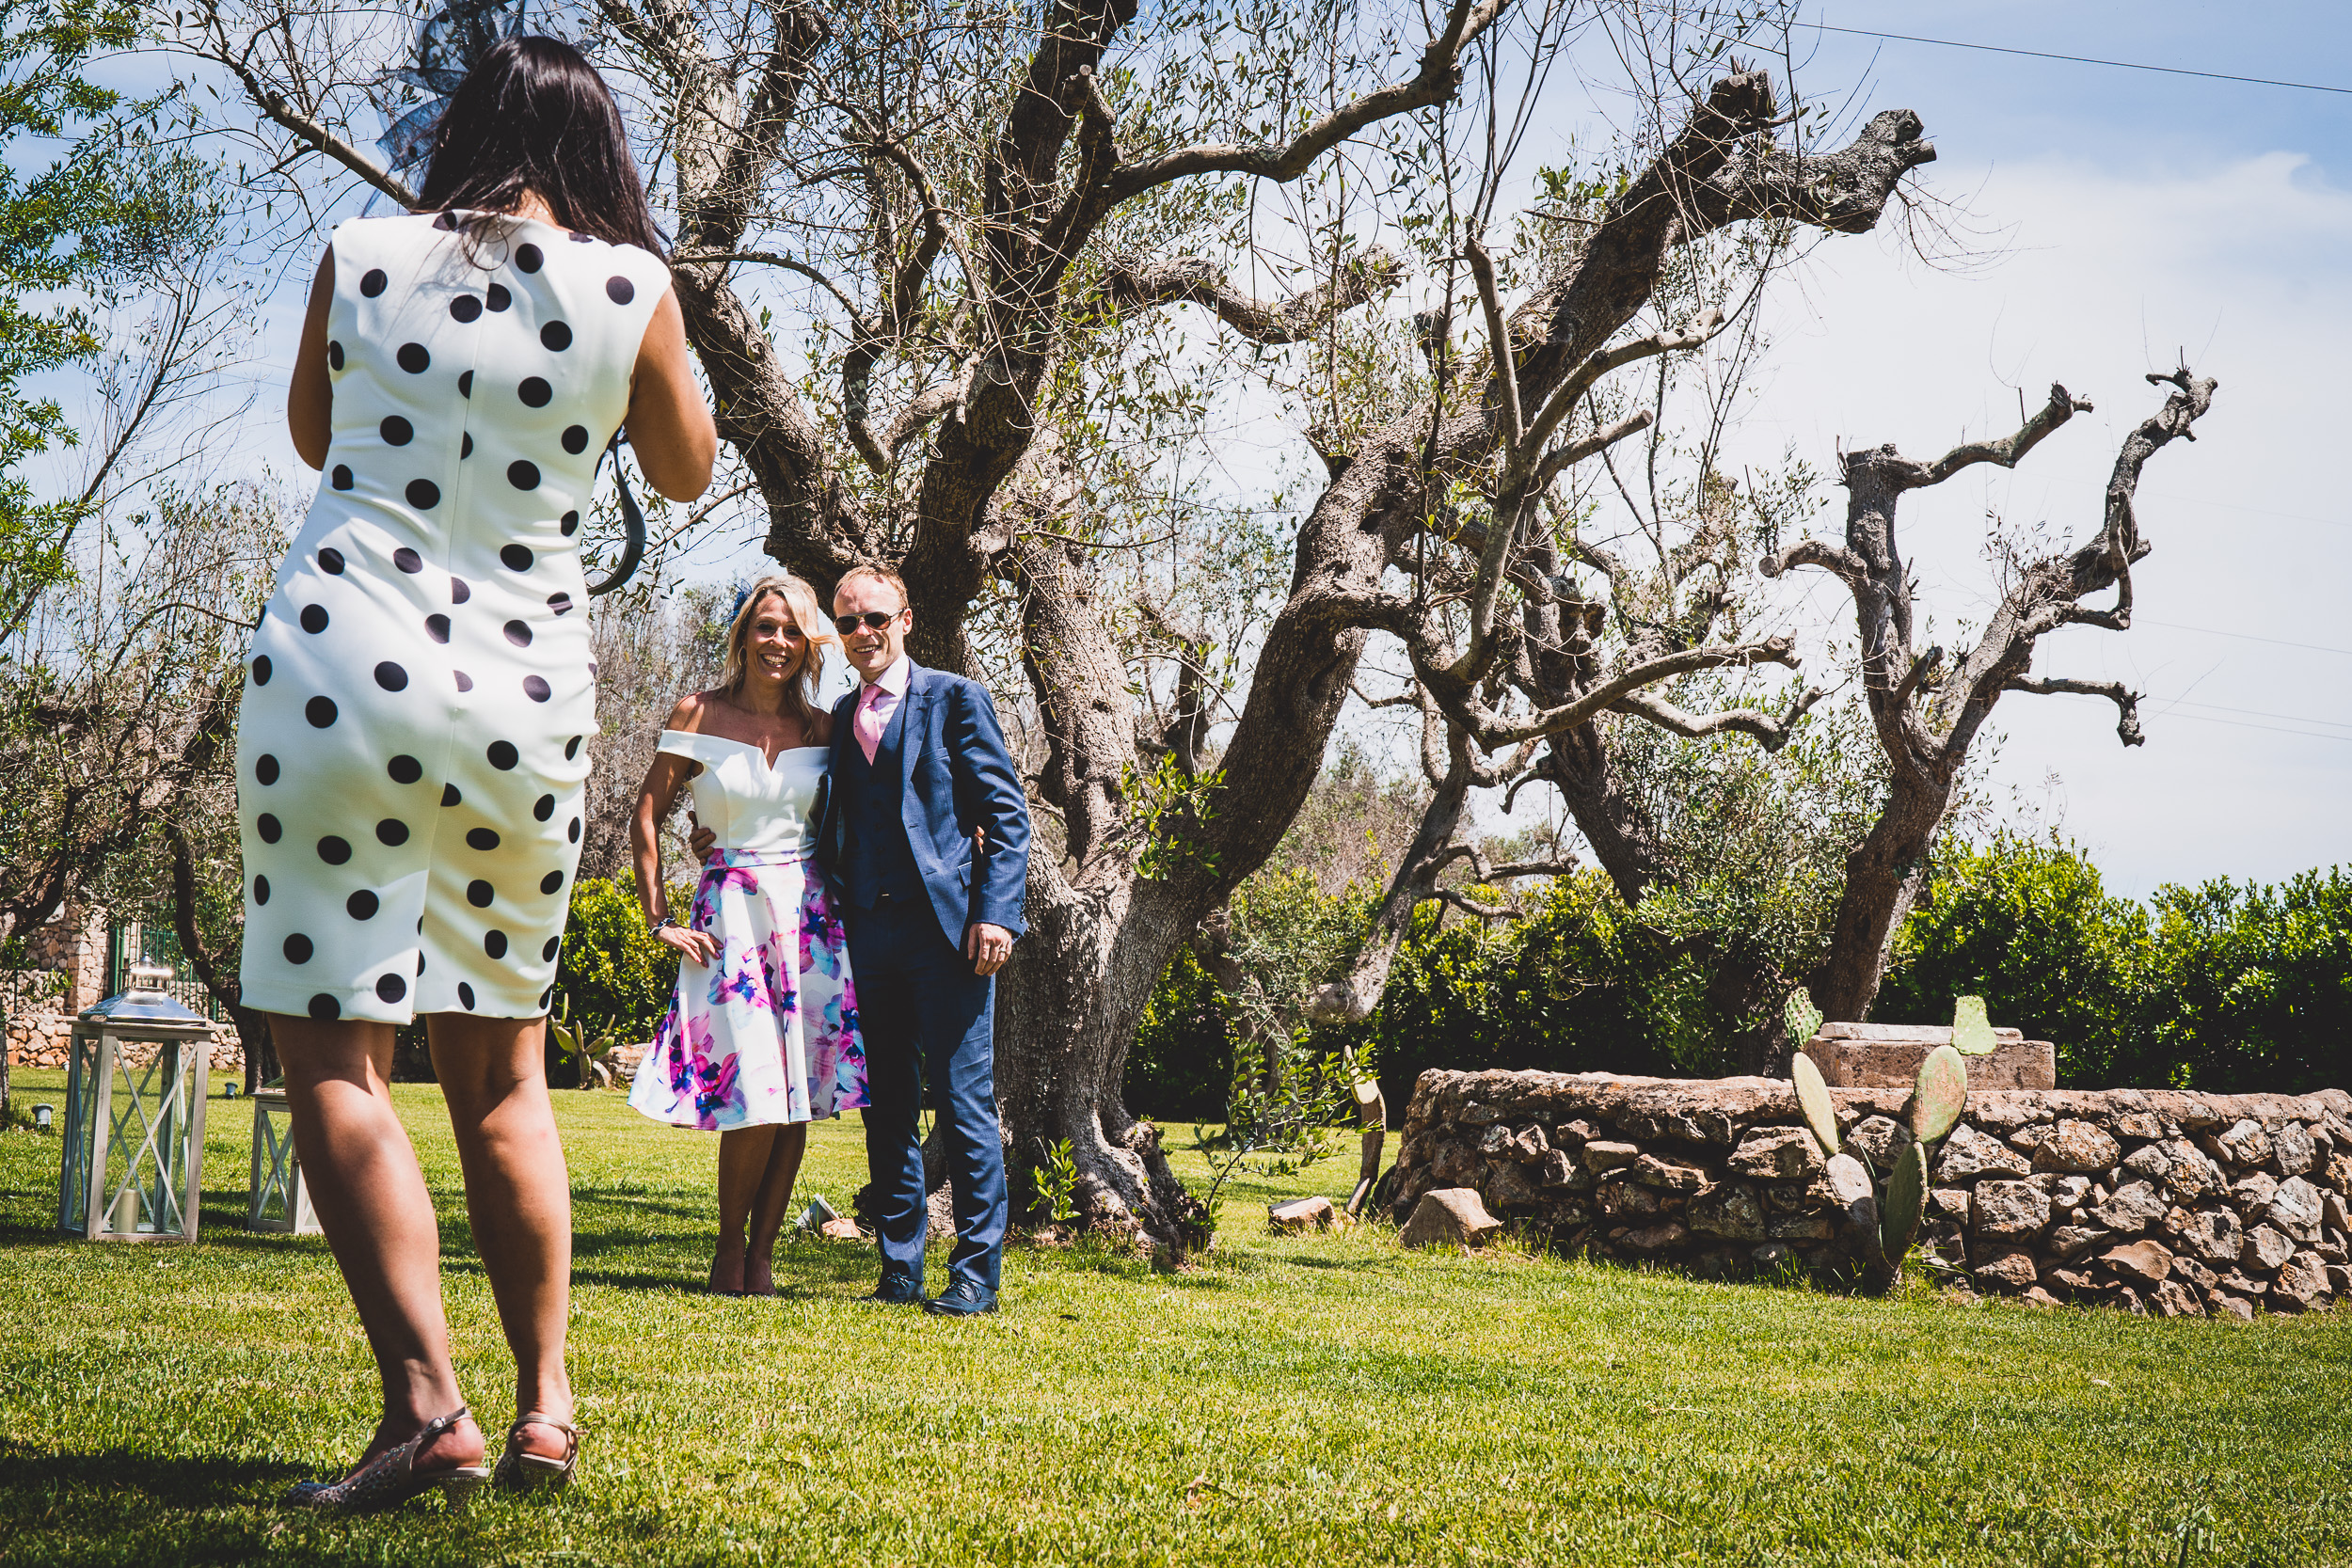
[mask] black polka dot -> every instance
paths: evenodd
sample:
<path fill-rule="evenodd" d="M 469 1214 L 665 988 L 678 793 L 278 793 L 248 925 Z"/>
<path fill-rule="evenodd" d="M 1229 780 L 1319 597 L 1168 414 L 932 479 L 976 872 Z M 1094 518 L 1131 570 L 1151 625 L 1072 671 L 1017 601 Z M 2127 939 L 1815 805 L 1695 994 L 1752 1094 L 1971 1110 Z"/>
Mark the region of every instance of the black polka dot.
<path fill-rule="evenodd" d="M 544 346 L 551 352 L 561 352 L 568 348 L 573 339 L 573 334 L 567 324 L 560 320 L 548 322 L 542 326 L 539 336 Z"/>
<path fill-rule="evenodd" d="M 253 896 L 257 904 L 265 905 L 270 899 L 270 886 L 265 876 L 257 875 L 254 879 L 253 888 Z"/>
<path fill-rule="evenodd" d="M 533 376 L 521 381 L 517 388 L 518 399 L 527 406 L 536 408 L 545 406 L 552 400 L 552 386 L 544 378 Z"/>
<path fill-rule="evenodd" d="M 570 822 L 568 830 L 568 837 L 571 843 L 579 843 L 581 836 L 581 820 L 575 816 Z"/>
<path fill-rule="evenodd" d="M 475 908 L 486 908 L 492 903 L 495 895 L 492 884 L 485 879 L 473 879 L 469 885 L 466 891 L 467 901 Z"/>
<path fill-rule="evenodd" d="M 398 1002 L 405 997 L 407 989 L 406 980 L 395 974 L 387 974 L 378 978 L 374 986 L 375 993 L 381 1001 L 388 1003 Z"/>
<path fill-rule="evenodd" d="M 429 636 L 436 643 L 446 644 L 451 638 L 451 621 L 447 615 L 437 613 L 427 617 L 424 624 Z"/>
<path fill-rule="evenodd" d="M 561 437 L 561 443 L 566 452 L 575 455 L 584 452 L 589 441 L 589 433 L 584 426 L 575 424 L 566 428 Z"/>
<path fill-rule="evenodd" d="M 259 783 L 264 785 L 273 785 L 280 775 L 280 766 L 274 754 L 263 753 L 256 761 L 255 775 Z"/>
<path fill-rule="evenodd" d="M 552 794 L 544 794 L 533 803 L 532 814 L 537 821 L 545 822 L 550 820 L 555 805 L 555 799 Z"/>
<path fill-rule="evenodd" d="M 502 284 L 494 283 L 490 284 L 487 293 L 487 305 L 489 309 L 495 312 L 501 312 L 507 309 L 512 302 L 512 294 Z"/>
<path fill-rule="evenodd" d="M 532 551 L 520 545 L 511 544 L 501 548 L 500 555 L 501 561 L 508 569 L 518 572 L 528 571 L 532 567 L 534 558 Z"/>
<path fill-rule="evenodd" d="M 318 840 L 317 852 L 322 861 L 329 864 L 340 865 L 347 863 L 352 857 L 352 847 L 346 839 L 334 835 L 329 835 Z"/>
<path fill-rule="evenodd" d="M 500 836 L 495 831 L 485 827 L 478 827 L 469 831 L 466 836 L 467 843 L 471 849 L 485 852 L 496 849 L 501 842 Z"/>
<path fill-rule="evenodd" d="M 523 687 L 526 693 L 532 701 L 542 703 L 549 701 L 551 696 L 551 688 L 545 678 L 536 674 L 525 676 Z"/>
<path fill-rule="evenodd" d="M 318 562 L 322 570 L 331 575 L 342 575 L 346 564 L 345 558 L 340 550 L 327 546 L 320 549 L 317 556 Z"/>
<path fill-rule="evenodd" d="M 440 497 L 437 485 L 429 480 L 420 479 L 409 482 L 405 488 L 405 498 L 413 507 L 420 511 L 430 510 L 437 506 Z"/>
<path fill-rule="evenodd" d="M 330 341 L 326 353 L 330 369 L 339 372 L 343 369 L 345 361 L 345 354 L 342 346 L 339 341 Z"/>
<path fill-rule="evenodd" d="M 462 671 L 453 671 L 456 689 L 461 693 L 469 692 L 475 684 L 469 674 Z"/>
<path fill-rule="evenodd" d="M 457 384 L 462 397 L 469 400 L 474 372 L 470 369 L 461 373 Z"/>
<path fill-rule="evenodd" d="M 540 882 L 540 890 L 543 895 L 552 895 L 560 889 L 564 879 L 564 872 L 558 871 L 550 871 Z"/>
<path fill-rule="evenodd" d="M 525 243 L 517 247 L 514 258 L 516 268 L 526 274 L 535 274 L 545 262 L 543 253 L 535 245 Z"/>
<path fill-rule="evenodd" d="M 405 689 L 408 682 L 408 676 L 405 669 L 395 662 L 384 661 L 376 665 L 373 673 L 376 683 L 387 691 L 399 691 Z"/>
<path fill-rule="evenodd" d="M 359 289 L 363 296 L 372 298 L 381 295 L 389 285 L 388 275 L 379 267 L 367 271 L 360 281 Z"/>
<path fill-rule="evenodd" d="M 564 751 L 565 760 L 570 760 L 576 757 L 583 736 L 575 736 L 567 741 Z"/>
<path fill-rule="evenodd" d="M 377 895 L 373 891 L 362 889 L 352 894 L 346 901 L 346 911 L 350 917 L 356 920 L 364 921 L 372 918 L 378 912 L 380 902 Z"/>
<path fill-rule="evenodd" d="M 627 306 L 632 302 L 636 292 L 633 283 L 627 277 L 615 276 L 609 278 L 605 287 L 609 298 L 617 305 Z"/>
<path fill-rule="evenodd" d="M 387 444 L 394 446 L 405 446 L 414 438 L 414 427 L 404 416 L 392 415 L 383 420 L 379 426 L 380 436 Z"/>
<path fill-rule="evenodd" d="M 282 836 L 282 825 L 273 814 L 262 813 L 256 818 L 256 834 L 266 844 L 277 844 Z"/>
<path fill-rule="evenodd" d="M 444 808 L 453 807 L 460 803 L 463 796 L 453 784 L 445 784 L 441 803 Z"/>
<path fill-rule="evenodd" d="M 252 680 L 256 686 L 266 686 L 271 678 L 272 667 L 269 657 L 263 654 L 254 658 L 251 668 Z"/>
<path fill-rule="evenodd" d="M 538 1007 L 543 1011 L 548 1007 L 552 996 L 555 987 L 551 984 L 543 990 L 537 1004 Z"/>
<path fill-rule="evenodd" d="M 567 612 L 574 605 L 568 593 L 559 592 L 548 596 L 546 602 L 559 617 Z"/>
<path fill-rule="evenodd" d="M 491 743 L 486 752 L 487 759 L 493 767 L 501 770 L 512 770 L 518 763 L 518 752 L 515 745 L 508 740 L 501 739 Z"/>
<path fill-rule="evenodd" d="M 396 353 L 396 361 L 402 370 L 412 374 L 421 374 L 430 368 L 430 354 L 423 345 L 410 341 L 400 346 Z"/>
<path fill-rule="evenodd" d="M 469 433 L 464 433 L 461 437 L 461 460 L 469 458 L 474 445 L 473 440 Z"/>
<path fill-rule="evenodd" d="M 420 950 L 417 958 L 416 974 L 421 975 L 425 972 L 426 962 L 424 954 Z"/>
<path fill-rule="evenodd" d="M 388 774 L 394 782 L 405 785 L 416 783 L 421 778 L 422 770 L 421 762 L 413 756 L 405 753 L 393 755 L 387 766 Z"/>
<path fill-rule="evenodd" d="M 528 647 L 532 640 L 532 635 L 529 626 L 519 620 L 511 620 L 503 625 L 503 636 L 516 647 Z"/>
<path fill-rule="evenodd" d="M 469 601 L 471 591 L 469 585 L 461 578 L 452 577 L 451 597 L 453 605 L 462 605 Z"/>
<path fill-rule="evenodd" d="M 402 573 L 412 575 L 421 572 L 423 563 L 420 553 L 411 547 L 401 546 L 393 553 L 393 562 Z"/>
<path fill-rule="evenodd" d="M 396 847 L 405 843 L 410 834 L 405 823 L 394 818 L 387 818 L 379 821 L 375 828 L 375 835 L 381 843 L 389 847 Z"/>
<path fill-rule="evenodd" d="M 456 226 L 453 214 L 446 211 L 437 214 L 433 220 L 432 227 L 436 230 L 447 232 L 453 232 Z"/>
<path fill-rule="evenodd" d="M 308 1005 L 308 1014 L 313 1021 L 329 1022 L 337 1020 L 341 1013 L 340 1004 L 334 996 L 325 993 L 317 993 L 310 998 Z"/>
<path fill-rule="evenodd" d="M 304 934 L 294 933 L 287 937 L 282 943 L 283 955 L 289 962 L 298 965 L 307 963 L 313 955 L 314 947 L 310 939 Z"/>
<path fill-rule="evenodd" d="M 312 604 L 303 608 L 298 618 L 299 623 L 305 631 L 313 634 L 323 633 L 329 624 L 329 615 L 323 606 Z"/>
<path fill-rule="evenodd" d="M 483 302 L 470 294 L 461 294 L 453 299 L 450 305 L 450 313 L 453 319 L 462 324 L 469 324 L 477 320 L 483 312 Z"/>
<path fill-rule="evenodd" d="M 470 1011 L 475 1006 L 474 994 L 469 984 L 462 981 L 457 985 L 457 993 L 462 1006 Z"/>
<path fill-rule="evenodd" d="M 340 491 L 348 490 L 354 487 L 355 482 L 353 472 L 348 466 L 338 464 L 330 473 L 330 482 L 333 488 Z"/>
<path fill-rule="evenodd" d="M 313 697 L 306 704 L 305 712 L 306 719 L 313 727 L 323 729 L 331 726 L 338 717 L 338 709 L 333 701 L 323 695 Z"/>
<path fill-rule="evenodd" d="M 493 928 L 485 932 L 484 942 L 485 953 L 492 960 L 502 958 L 508 950 L 508 938 L 503 931 Z"/>
<path fill-rule="evenodd" d="M 540 473 L 536 466 L 527 460 L 518 460 L 509 466 L 507 473 L 510 483 L 516 489 L 526 491 L 535 489 L 540 482 Z"/>
<path fill-rule="evenodd" d="M 543 961 L 553 961 L 561 949 L 561 938 L 549 938 L 543 947 Z"/>
<path fill-rule="evenodd" d="M 565 512 L 561 520 L 561 532 L 565 537 L 571 537 L 577 531 L 580 524 L 580 513 L 576 510 Z"/>

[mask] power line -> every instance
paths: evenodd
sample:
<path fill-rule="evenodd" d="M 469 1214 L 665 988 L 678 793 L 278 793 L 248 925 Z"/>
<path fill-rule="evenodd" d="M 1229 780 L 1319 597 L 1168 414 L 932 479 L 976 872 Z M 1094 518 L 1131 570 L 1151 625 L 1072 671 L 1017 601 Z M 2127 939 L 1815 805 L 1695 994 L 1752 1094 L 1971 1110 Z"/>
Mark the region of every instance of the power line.
<path fill-rule="evenodd" d="M 2169 712 L 2161 717 L 2177 718 L 2192 721 L 2208 722 L 2288 735 L 2305 738 L 2317 738 L 2352 741 L 2352 736 L 2335 735 L 2313 731 L 2291 729 L 2277 725 L 2256 723 L 2199 714 Z"/>
<path fill-rule="evenodd" d="M 2352 649 L 2306 643 L 2219 629 L 2202 627 L 2141 617 L 2142 624 L 2254 641 L 2303 650 L 2352 657 Z"/>
<path fill-rule="evenodd" d="M 2018 48 L 1902 35 L 1813 23 L 1805 24 L 1820 31 L 2053 60 L 2239 83 L 2352 96 L 2352 87 L 2302 83 L 2043 52 Z"/>
<path fill-rule="evenodd" d="M 2183 698 L 2166 701 L 2162 711 L 2167 713 L 2181 707 L 2203 709 L 2211 712 L 2252 718 L 2280 720 L 2287 722 L 2315 724 L 2333 729 L 2352 730 L 2352 722 L 2332 721 L 2309 715 L 2285 715 L 2258 710 L 2249 710 L 2219 705 L 2201 704 Z"/>

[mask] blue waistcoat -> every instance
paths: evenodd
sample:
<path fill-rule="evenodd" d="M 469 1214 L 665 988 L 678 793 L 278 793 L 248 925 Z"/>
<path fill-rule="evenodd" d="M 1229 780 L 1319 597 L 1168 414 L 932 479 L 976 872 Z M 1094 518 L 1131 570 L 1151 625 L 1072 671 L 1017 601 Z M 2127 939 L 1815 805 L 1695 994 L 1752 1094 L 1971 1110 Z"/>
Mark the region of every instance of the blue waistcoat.
<path fill-rule="evenodd" d="M 857 909 L 872 909 L 881 894 L 887 892 L 893 900 L 923 905 L 927 898 L 923 879 L 912 849 L 902 817 L 904 794 L 903 759 L 906 717 L 912 704 L 902 695 L 878 744 L 874 762 L 869 765 L 854 737 L 847 748 L 837 784 L 848 832 L 848 857 L 842 872 L 850 903 Z"/>

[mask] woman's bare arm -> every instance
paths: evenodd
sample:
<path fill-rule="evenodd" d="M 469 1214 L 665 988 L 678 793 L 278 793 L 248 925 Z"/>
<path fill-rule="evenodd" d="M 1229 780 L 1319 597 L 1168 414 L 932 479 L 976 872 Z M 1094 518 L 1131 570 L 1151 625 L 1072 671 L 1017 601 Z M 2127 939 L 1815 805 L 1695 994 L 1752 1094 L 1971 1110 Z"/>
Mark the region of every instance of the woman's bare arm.
<path fill-rule="evenodd" d="M 658 752 L 641 785 L 631 823 L 632 863 L 641 903 L 649 922 L 676 913 L 667 909 L 667 895 L 660 874 L 659 831 L 673 810 L 678 795 L 701 766 L 692 759 Z M 720 944 L 716 936 L 675 926 L 661 928 L 656 936 L 695 961 L 707 965 L 716 958 Z M 675 705 L 665 728 L 691 731 L 700 704 L 691 697 Z"/>
<path fill-rule="evenodd" d="M 644 336 L 634 372 L 631 399 L 625 425 L 639 467 L 653 489 L 674 501 L 688 502 L 700 497 L 709 484 L 717 449 L 715 423 L 692 375 L 682 314 L 675 292 L 665 292 Z"/>
<path fill-rule="evenodd" d="M 300 459 L 313 469 L 323 468 L 331 442 L 331 388 L 326 356 L 328 314 L 334 291 L 334 256 L 330 247 L 324 255 L 310 292 L 288 397 L 287 417 L 292 441 Z"/>

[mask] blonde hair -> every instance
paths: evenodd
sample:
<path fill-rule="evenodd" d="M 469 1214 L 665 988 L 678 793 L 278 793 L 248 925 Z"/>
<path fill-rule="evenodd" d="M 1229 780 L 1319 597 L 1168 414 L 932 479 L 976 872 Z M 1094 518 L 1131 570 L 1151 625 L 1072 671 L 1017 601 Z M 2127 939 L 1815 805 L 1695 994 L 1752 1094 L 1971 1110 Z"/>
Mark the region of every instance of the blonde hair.
<path fill-rule="evenodd" d="M 824 670 L 824 644 L 834 640 L 828 622 L 822 617 L 814 591 L 805 581 L 787 574 L 773 574 L 757 578 L 744 594 L 729 627 L 719 688 L 730 696 L 739 695 L 747 677 L 749 636 L 765 598 L 781 596 L 804 640 L 799 666 L 786 678 L 785 709 L 805 726 L 813 723 L 819 710 L 814 698 Z"/>
<path fill-rule="evenodd" d="M 849 568 L 837 581 L 835 591 L 836 599 L 842 586 L 854 578 L 863 578 L 880 581 L 896 589 L 902 609 L 908 606 L 910 601 L 906 584 L 899 573 L 886 566 L 862 563 Z"/>

